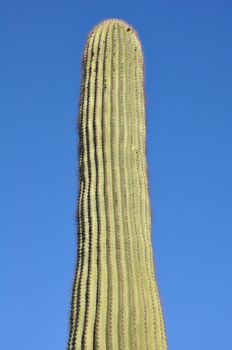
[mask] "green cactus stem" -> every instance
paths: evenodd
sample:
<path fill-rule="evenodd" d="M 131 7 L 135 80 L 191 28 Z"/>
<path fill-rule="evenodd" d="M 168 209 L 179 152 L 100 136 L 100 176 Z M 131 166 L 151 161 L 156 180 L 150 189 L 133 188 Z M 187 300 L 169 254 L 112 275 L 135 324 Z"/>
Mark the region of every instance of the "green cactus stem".
<path fill-rule="evenodd" d="M 78 255 L 76 271 L 73 287 L 68 350 L 167 350 L 167 339 L 159 292 L 156 278 L 151 237 L 151 210 L 149 198 L 146 151 L 146 124 L 144 82 L 144 62 L 141 44 L 135 29 L 122 20 L 112 19 L 100 23 L 89 34 L 83 57 L 83 73 L 79 120 L 80 152 L 80 185 L 77 215 L 78 223 Z"/>

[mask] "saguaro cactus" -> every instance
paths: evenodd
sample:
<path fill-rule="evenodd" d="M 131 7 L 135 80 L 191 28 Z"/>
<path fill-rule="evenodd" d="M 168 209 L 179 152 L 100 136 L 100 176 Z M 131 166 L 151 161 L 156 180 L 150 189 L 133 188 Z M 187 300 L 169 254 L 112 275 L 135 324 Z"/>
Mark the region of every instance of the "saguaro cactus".
<path fill-rule="evenodd" d="M 144 64 L 141 43 L 135 30 L 124 21 L 113 19 L 103 21 L 93 29 L 89 35 L 83 58 L 83 74 L 79 121 L 80 151 L 80 186 L 77 215 L 78 221 L 78 256 L 75 279 L 73 286 L 68 350 L 146 350 L 167 350 L 167 340 L 159 293 L 156 279 L 151 238 L 151 214 L 147 170 L 146 147 L 146 124 L 144 86 Z"/>

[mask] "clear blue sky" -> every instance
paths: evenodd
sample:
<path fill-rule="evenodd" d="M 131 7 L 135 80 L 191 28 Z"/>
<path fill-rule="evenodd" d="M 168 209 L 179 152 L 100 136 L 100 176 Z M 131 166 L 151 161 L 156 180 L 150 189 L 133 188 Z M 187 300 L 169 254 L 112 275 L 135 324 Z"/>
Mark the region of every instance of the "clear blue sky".
<path fill-rule="evenodd" d="M 71 296 L 76 256 L 76 234 L 75 213 L 78 188 L 77 137 L 76 129 L 81 77 L 81 57 L 87 35 L 94 25 L 105 18 L 118 18 L 126 20 L 139 32 L 145 55 L 146 73 L 148 158 L 153 221 L 153 244 L 170 350 L 205 350 L 232 349 L 231 327 L 232 307 L 232 280 L 231 276 L 232 256 L 232 75 L 232 5 L 229 0 L 155 1 L 61 1 L 10 1 L 2 0 L 1 5 L 0 109 L 1 125 L 0 132 L 1 174 L 0 267 L 1 279 L 0 316 L 1 350 L 65 350 L 67 345 Z"/>

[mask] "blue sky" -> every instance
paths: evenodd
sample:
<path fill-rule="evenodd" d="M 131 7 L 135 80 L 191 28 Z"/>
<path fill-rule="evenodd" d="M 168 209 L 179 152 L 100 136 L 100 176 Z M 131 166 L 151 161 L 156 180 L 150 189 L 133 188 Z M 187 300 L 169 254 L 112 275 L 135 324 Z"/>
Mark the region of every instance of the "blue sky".
<path fill-rule="evenodd" d="M 71 296 L 76 256 L 76 236 L 75 213 L 78 188 L 77 137 L 76 129 L 81 77 L 81 57 L 87 35 L 94 25 L 105 18 L 118 18 L 126 20 L 138 31 L 144 50 L 146 70 L 147 119 L 147 140 L 151 199 L 153 214 L 153 244 L 155 248 L 155 259 L 170 349 L 181 350 L 232 349 L 231 328 L 232 305 L 231 301 L 232 289 L 231 269 L 232 263 L 232 166 L 231 162 L 232 140 L 232 104 L 231 99 L 232 63 L 232 5 L 229 0 L 161 1 L 83 1 L 5 1 L 1 2 L 0 110 L 1 124 L 0 132 L 1 178 L 0 266 L 1 272 L 0 324 L 1 348 L 5 350 L 64 350 L 67 344 Z"/>

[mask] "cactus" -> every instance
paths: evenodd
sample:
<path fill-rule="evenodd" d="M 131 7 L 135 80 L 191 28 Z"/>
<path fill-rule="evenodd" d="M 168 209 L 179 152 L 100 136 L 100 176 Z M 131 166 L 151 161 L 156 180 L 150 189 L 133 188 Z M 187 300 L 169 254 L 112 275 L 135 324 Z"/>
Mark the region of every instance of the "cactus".
<path fill-rule="evenodd" d="M 167 350 L 167 339 L 159 292 L 155 272 L 151 236 L 151 210 L 149 198 L 146 151 L 146 124 L 144 82 L 144 64 L 142 48 L 137 32 L 126 22 L 116 19 L 109 19 L 98 24 L 89 34 L 83 57 L 83 73 L 79 120 L 80 184 L 77 213 L 78 225 L 78 256 L 75 276 L 73 285 L 68 350 L 146 350 Z"/>

